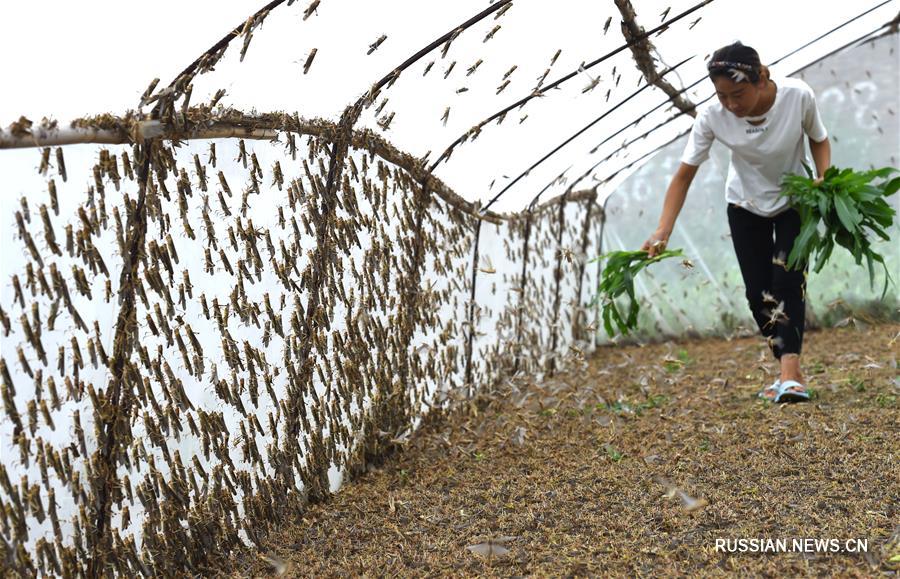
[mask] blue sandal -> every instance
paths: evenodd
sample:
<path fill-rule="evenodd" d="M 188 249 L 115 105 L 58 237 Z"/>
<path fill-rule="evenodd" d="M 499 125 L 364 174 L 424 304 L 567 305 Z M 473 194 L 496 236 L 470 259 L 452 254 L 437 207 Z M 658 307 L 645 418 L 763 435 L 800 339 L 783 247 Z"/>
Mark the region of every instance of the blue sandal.
<path fill-rule="evenodd" d="M 801 402 L 810 400 L 810 396 L 805 385 L 793 380 L 788 380 L 780 384 L 779 395 L 775 398 L 775 402 Z"/>
<path fill-rule="evenodd" d="M 761 399 L 776 403 L 781 393 L 781 384 L 780 380 L 776 380 L 773 384 L 765 388 L 756 395 Z"/>

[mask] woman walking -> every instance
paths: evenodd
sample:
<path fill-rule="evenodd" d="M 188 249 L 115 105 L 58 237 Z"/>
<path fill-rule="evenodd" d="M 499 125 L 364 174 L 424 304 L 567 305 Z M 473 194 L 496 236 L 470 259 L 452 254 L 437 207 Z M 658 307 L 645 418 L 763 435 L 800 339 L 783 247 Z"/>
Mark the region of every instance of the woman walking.
<path fill-rule="evenodd" d="M 726 188 L 727 213 L 732 240 L 745 286 L 745 294 L 754 319 L 780 365 L 780 378 L 759 393 L 759 397 L 776 402 L 809 400 L 800 364 L 805 316 L 806 263 L 797 270 L 788 270 L 786 262 L 800 229 L 800 216 L 780 194 L 782 177 L 789 173 L 803 174 L 803 161 L 808 162 L 804 145 L 804 134 L 808 140 L 819 180 L 830 165 L 830 144 L 811 88 L 802 80 L 790 78 L 773 79 L 754 49 L 737 42 L 716 51 L 706 66 L 719 99 L 699 108 L 680 165 L 668 187 L 658 227 L 641 248 L 652 256 L 664 250 L 699 165 L 709 157 L 709 149 L 716 138 L 732 152 Z"/>

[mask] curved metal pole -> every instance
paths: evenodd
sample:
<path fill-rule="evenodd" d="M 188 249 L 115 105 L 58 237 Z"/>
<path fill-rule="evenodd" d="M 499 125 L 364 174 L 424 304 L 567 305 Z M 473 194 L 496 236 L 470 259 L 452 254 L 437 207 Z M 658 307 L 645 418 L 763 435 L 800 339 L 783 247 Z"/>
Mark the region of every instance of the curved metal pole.
<path fill-rule="evenodd" d="M 460 33 L 491 14 L 501 9 L 504 5 L 509 4 L 513 0 L 500 0 L 446 33 L 411 56 L 397 67 L 390 73 L 374 84 L 368 93 L 357 101 L 358 104 L 365 100 L 372 101 L 384 85 L 395 80 L 399 75 L 402 72 L 432 50 L 441 45 L 456 38 Z"/>
<path fill-rule="evenodd" d="M 543 94 L 576 76 L 582 70 L 587 70 L 608 59 L 657 32 L 666 28 L 675 22 L 689 15 L 715 0 L 704 0 L 687 10 L 627 43 L 585 65 L 577 70 L 567 74 L 548 85 L 534 91 L 527 96 L 502 109 L 476 125 L 480 127 L 504 115 L 513 109 L 526 103 L 533 98 L 543 96 Z M 440 163 L 448 158 L 453 149 L 468 138 L 469 130 L 452 143 L 428 169 L 433 172 Z"/>
<path fill-rule="evenodd" d="M 883 24 L 870 32 L 866 33 L 789 73 L 788 75 L 794 74 L 827 58 L 857 43 L 861 42 L 885 28 L 892 26 L 893 21 Z M 888 2 L 883 2 L 873 8 L 847 21 L 786 54 L 771 62 L 769 66 L 773 66 L 790 56 L 833 33 L 875 9 L 882 6 Z M 671 103 L 671 99 L 667 99 L 629 123 L 596 145 L 595 150 L 645 117 L 665 105 Z M 611 154 L 595 164 L 571 184 L 571 188 L 588 176 L 601 164 L 610 159 Z M 680 91 L 682 92 L 689 90 L 707 78 L 703 76 Z M 656 130 L 685 113 L 679 113 L 653 128 Z M 560 177 L 556 177 L 540 192 L 542 193 L 555 183 Z M 669 141 L 653 149 L 652 153 L 660 150 L 673 141 Z M 699 105 L 707 101 L 715 95 L 711 95 L 697 104 Z M 646 134 L 632 141 L 628 144 L 646 136 Z"/>
<path fill-rule="evenodd" d="M 654 85 L 644 84 L 645 85 L 633 92 L 627 97 L 617 103 L 611 108 L 576 132 L 559 144 L 511 181 L 488 202 L 482 210 L 484 212 L 507 191 L 520 180 L 530 173 L 534 169 L 592 127 L 645 90 Z M 695 57 L 691 56 L 660 74 L 660 78 L 673 71 Z"/>
<path fill-rule="evenodd" d="M 844 22 L 788 53 L 776 60 L 771 62 L 769 66 L 773 66 L 803 49 L 819 41 L 833 33 L 879 8 L 893 1 L 894 0 L 885 0 L 871 8 Z M 899 13 L 897 18 L 890 22 L 886 23 L 874 31 L 868 34 L 871 34 L 880 29 L 891 25 L 896 22 L 900 15 Z M 816 60 L 801 68 L 805 68 L 835 53 L 834 50 L 827 55 Z M 841 46 L 838 51 L 850 45 Z M 790 74 L 796 73 L 796 71 Z"/>
<path fill-rule="evenodd" d="M 866 15 L 878 8 L 892 1 L 887 0 L 835 27 L 771 62 L 768 66 L 774 66 L 785 59 Z M 795 74 L 801 70 L 813 65 L 838 52 L 862 40 L 884 28 L 891 26 L 893 21 L 884 24 L 878 28 L 851 41 L 788 74 Z M 668 103 L 672 102 L 671 98 L 662 102 L 619 130 L 607 137 L 595 146 L 592 152 L 619 134 Z M 572 187 L 588 176 L 593 170 L 610 157 L 608 156 L 594 165 L 574 182 Z M 678 92 L 683 93 L 698 85 L 708 77 L 703 76 Z M 655 128 L 659 128 L 663 125 L 677 118 L 681 114 L 677 114 Z M 715 95 L 711 95 L 694 106 L 702 104 Z"/>

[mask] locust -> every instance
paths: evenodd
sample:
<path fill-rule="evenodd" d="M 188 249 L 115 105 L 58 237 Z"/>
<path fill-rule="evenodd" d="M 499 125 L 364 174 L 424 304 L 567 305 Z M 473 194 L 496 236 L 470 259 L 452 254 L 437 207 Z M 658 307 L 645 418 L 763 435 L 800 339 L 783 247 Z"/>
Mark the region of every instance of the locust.
<path fill-rule="evenodd" d="M 303 69 L 303 73 L 304 75 L 308 73 L 315 57 L 317 53 L 317 48 L 312 48 L 304 64 Z"/>
<path fill-rule="evenodd" d="M 485 43 L 489 40 L 493 38 L 496 33 L 500 30 L 501 26 L 502 25 L 496 25 L 487 33 L 483 40 L 483 43 Z"/>
<path fill-rule="evenodd" d="M 313 13 L 317 13 L 317 9 L 320 3 L 320 0 L 313 0 L 307 7 L 304 11 L 303 18 L 304 21 L 308 19 Z"/>
<path fill-rule="evenodd" d="M 382 34 L 376 41 L 369 45 L 369 48 L 366 55 L 370 55 L 377 50 L 386 39 L 387 35 Z"/>

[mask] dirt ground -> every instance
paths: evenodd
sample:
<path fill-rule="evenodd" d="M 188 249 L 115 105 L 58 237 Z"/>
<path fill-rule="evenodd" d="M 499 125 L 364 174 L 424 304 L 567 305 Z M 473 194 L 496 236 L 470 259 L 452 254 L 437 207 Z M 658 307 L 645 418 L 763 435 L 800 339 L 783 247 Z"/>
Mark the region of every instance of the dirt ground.
<path fill-rule="evenodd" d="M 807 333 L 802 366 L 815 399 L 810 403 L 774 405 L 754 396 L 776 376 L 776 365 L 760 338 L 690 341 L 600 349 L 582 369 L 536 384 L 507 385 L 439 425 L 424 426 L 405 447 L 378 468 L 347 484 L 326 503 L 310 506 L 299 523 L 272 537 L 273 550 L 234 561 L 231 576 L 339 577 L 598 576 L 897 576 L 900 572 L 900 390 L 897 361 L 900 351 L 900 325 L 850 326 Z M 793 539 L 836 539 L 843 550 L 846 540 L 867 539 L 867 553 L 795 551 Z M 741 540 L 748 552 L 717 552 L 716 540 Z M 781 546 L 749 541 L 785 539 L 787 552 L 757 552 Z"/>

